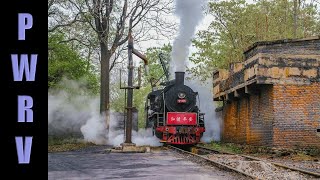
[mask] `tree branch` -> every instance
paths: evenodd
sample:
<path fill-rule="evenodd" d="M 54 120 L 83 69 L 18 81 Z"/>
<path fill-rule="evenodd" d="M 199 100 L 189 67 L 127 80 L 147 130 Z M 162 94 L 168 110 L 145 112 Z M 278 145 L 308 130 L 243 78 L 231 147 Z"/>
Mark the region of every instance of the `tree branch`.
<path fill-rule="evenodd" d="M 119 42 L 123 35 L 125 27 L 125 23 L 127 10 L 127 0 L 125 0 L 122 10 L 122 14 L 121 15 L 118 23 L 117 24 L 116 36 L 115 37 L 111 48 L 110 50 L 112 55 L 114 53 L 116 49 L 119 45 Z"/>
<path fill-rule="evenodd" d="M 88 47 L 92 44 L 87 44 L 82 41 L 84 40 L 80 40 L 76 38 L 71 38 L 66 40 L 60 41 L 58 42 L 61 43 L 67 43 L 72 41 L 76 41 L 81 44 L 87 46 Z"/>
<path fill-rule="evenodd" d="M 48 32 L 53 32 L 57 29 L 61 27 L 65 27 L 70 26 L 79 20 L 76 18 L 78 17 L 80 13 L 76 14 L 76 15 L 73 20 L 68 23 L 64 24 L 59 24 L 50 29 L 48 29 Z"/>
<path fill-rule="evenodd" d="M 49 0 L 48 3 L 48 12 L 49 10 L 54 3 L 55 0 Z"/>

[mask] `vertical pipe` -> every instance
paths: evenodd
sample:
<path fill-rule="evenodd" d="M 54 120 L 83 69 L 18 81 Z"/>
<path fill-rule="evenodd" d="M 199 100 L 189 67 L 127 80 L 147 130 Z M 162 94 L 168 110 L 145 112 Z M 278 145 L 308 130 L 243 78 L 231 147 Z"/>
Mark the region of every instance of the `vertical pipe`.
<path fill-rule="evenodd" d="M 123 117 L 124 117 L 123 122 L 123 130 L 124 134 L 126 134 L 126 118 L 127 120 L 126 116 L 128 116 L 124 114 L 128 112 L 126 112 L 127 102 L 126 103 L 127 99 L 127 89 L 125 89 L 125 95 L 124 106 L 125 104 L 124 108 L 124 112 Z M 125 138 L 126 136 L 123 137 Z M 126 139 L 124 139 L 122 139 L 124 140 Z"/>
<path fill-rule="evenodd" d="M 132 126 L 132 113 L 133 95 L 133 61 L 132 57 L 133 45 L 133 39 L 131 35 L 131 32 L 129 32 L 128 47 L 128 85 L 127 104 L 127 112 L 126 131 L 126 138 L 125 143 L 133 143 L 131 142 Z"/>

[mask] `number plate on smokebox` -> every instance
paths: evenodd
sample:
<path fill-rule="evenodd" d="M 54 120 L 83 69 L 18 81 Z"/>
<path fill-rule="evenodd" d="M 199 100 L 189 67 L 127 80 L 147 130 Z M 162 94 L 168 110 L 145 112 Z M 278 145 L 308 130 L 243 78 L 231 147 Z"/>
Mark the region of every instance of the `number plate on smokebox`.
<path fill-rule="evenodd" d="M 177 103 L 186 103 L 187 102 L 186 99 L 179 99 L 178 98 Z"/>
<path fill-rule="evenodd" d="M 167 115 L 167 125 L 196 125 L 197 123 L 197 113 L 193 113 L 177 112 L 168 112 Z"/>

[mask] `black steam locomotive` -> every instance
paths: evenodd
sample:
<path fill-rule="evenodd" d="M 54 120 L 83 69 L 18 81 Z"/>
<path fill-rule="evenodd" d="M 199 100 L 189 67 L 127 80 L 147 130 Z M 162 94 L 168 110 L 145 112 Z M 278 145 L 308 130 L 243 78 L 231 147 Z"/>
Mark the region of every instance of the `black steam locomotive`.
<path fill-rule="evenodd" d="M 199 142 L 202 136 L 205 131 L 204 122 L 204 114 L 200 112 L 200 111 L 197 105 L 197 99 L 198 93 L 193 91 L 190 87 L 184 84 L 184 72 L 175 72 L 175 80 L 166 82 L 163 89 L 153 91 L 148 94 L 146 104 L 146 128 L 153 128 L 153 134 L 157 136 L 163 143 L 170 144 L 178 144 L 182 145 L 191 144 L 195 144 Z"/>

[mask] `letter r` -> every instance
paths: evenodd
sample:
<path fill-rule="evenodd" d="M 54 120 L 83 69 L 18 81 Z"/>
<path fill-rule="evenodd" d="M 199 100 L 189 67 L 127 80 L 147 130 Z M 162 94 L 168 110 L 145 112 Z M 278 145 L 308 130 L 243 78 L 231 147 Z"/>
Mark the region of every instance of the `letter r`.
<path fill-rule="evenodd" d="M 33 106 L 33 101 L 32 97 L 28 96 L 18 96 L 18 122 L 33 122 L 33 110 L 31 109 Z"/>

